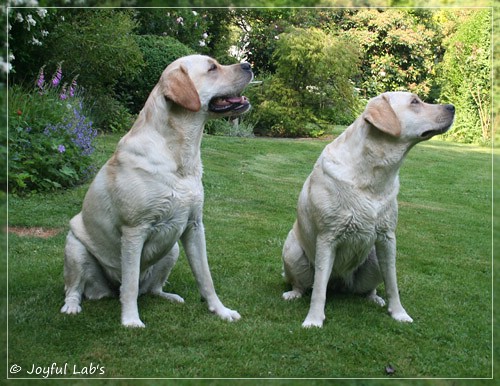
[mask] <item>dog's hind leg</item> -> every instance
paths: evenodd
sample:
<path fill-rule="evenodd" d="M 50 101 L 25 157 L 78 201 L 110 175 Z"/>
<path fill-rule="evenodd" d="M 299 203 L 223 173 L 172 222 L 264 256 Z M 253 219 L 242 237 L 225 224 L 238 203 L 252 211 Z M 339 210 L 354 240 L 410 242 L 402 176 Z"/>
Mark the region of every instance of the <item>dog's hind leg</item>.
<path fill-rule="evenodd" d="M 365 261 L 354 273 L 349 290 L 357 294 L 366 295 L 366 298 L 380 306 L 385 306 L 385 300 L 378 295 L 376 290 L 377 286 L 383 282 L 383 280 L 378 263 L 374 247 Z"/>
<path fill-rule="evenodd" d="M 64 272 L 65 288 L 65 303 L 61 309 L 61 313 L 72 314 L 76 314 L 81 312 L 81 302 L 83 295 L 90 299 L 97 299 L 108 296 L 113 296 L 114 294 L 109 285 L 95 257 L 91 255 L 83 244 L 76 238 L 71 230 L 70 230 L 67 236 L 65 250 Z"/>
<path fill-rule="evenodd" d="M 377 286 L 382 283 L 383 279 L 378 265 L 377 256 L 375 253 L 375 248 L 372 248 L 367 258 L 361 266 L 354 272 L 351 280 L 348 286 L 348 290 L 356 294 L 366 295 L 367 299 L 382 307 L 385 306 L 385 301 L 381 297 L 377 295 Z"/>
<path fill-rule="evenodd" d="M 180 303 L 184 303 L 184 299 L 180 296 L 176 294 L 164 292 L 163 287 L 169 275 L 179 256 L 179 245 L 176 243 L 166 256 L 165 256 L 151 268 L 151 272 L 149 276 L 145 278 L 143 283 L 140 284 L 140 295 L 149 292 L 173 302 Z"/>
<path fill-rule="evenodd" d="M 305 291 L 313 285 L 314 277 L 314 271 L 305 253 L 295 235 L 294 228 L 289 233 L 284 245 L 282 257 L 283 261 L 283 275 L 286 281 L 292 285 L 292 290 L 290 291 L 284 292 L 282 296 L 284 300 L 293 300 L 301 297 Z"/>

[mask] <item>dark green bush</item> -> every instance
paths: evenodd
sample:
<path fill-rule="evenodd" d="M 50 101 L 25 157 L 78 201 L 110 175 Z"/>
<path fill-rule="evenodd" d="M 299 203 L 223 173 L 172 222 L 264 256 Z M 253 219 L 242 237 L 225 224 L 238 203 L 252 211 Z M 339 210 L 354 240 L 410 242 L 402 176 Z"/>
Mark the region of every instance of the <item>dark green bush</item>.
<path fill-rule="evenodd" d="M 141 110 L 149 94 L 158 81 L 163 70 L 172 62 L 180 57 L 194 53 L 192 50 L 172 37 L 165 36 L 147 35 L 142 36 L 137 35 L 133 38 L 138 45 L 142 53 L 145 65 L 142 69 L 136 76 L 127 78 L 122 81 L 118 88 L 119 99 L 125 103 L 132 113 L 136 113 Z"/>
<path fill-rule="evenodd" d="M 115 99 L 109 95 L 98 95 L 92 99 L 92 102 L 89 107 L 90 109 L 92 118 L 96 127 L 103 131 L 112 132 L 123 132 L 129 130 L 133 122 L 133 116 L 125 106 L 123 103 Z"/>

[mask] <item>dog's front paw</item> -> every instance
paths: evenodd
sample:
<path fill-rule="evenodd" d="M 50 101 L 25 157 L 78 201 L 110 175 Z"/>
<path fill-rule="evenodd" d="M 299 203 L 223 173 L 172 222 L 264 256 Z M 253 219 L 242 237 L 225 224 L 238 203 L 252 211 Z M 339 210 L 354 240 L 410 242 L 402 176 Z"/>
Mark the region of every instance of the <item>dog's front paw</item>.
<path fill-rule="evenodd" d="M 299 291 L 294 289 L 294 290 L 289 291 L 285 292 L 282 294 L 282 298 L 287 301 L 288 301 L 300 298 L 302 297 L 302 292 Z"/>
<path fill-rule="evenodd" d="M 412 323 L 413 321 L 413 319 L 408 315 L 404 309 L 396 311 L 394 311 L 388 310 L 392 318 L 399 322 Z"/>
<path fill-rule="evenodd" d="M 222 319 L 227 321 L 232 322 L 239 320 L 241 318 L 240 314 L 236 311 L 224 307 L 220 309 L 213 311 Z"/>
<path fill-rule="evenodd" d="M 71 304 L 65 303 L 63 307 L 62 307 L 60 311 L 61 313 L 72 314 L 76 314 L 80 313 L 82 309 L 80 305 L 78 304 Z"/>
<path fill-rule="evenodd" d="M 126 327 L 133 328 L 145 328 L 145 324 L 139 319 L 130 319 L 122 318 L 122 325 Z"/>
<path fill-rule="evenodd" d="M 312 316 L 308 315 L 302 324 L 303 329 L 304 328 L 311 328 L 315 327 L 318 328 L 322 328 L 323 326 L 323 322 L 325 318 L 324 316 L 319 316 L 321 317 L 316 316 Z"/>

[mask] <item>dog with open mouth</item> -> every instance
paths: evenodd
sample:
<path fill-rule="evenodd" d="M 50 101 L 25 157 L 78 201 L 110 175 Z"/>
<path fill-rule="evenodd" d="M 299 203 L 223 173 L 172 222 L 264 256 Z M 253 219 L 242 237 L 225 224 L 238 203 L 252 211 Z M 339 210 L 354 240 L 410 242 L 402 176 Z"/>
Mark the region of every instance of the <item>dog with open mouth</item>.
<path fill-rule="evenodd" d="M 145 293 L 151 293 L 180 304 L 184 301 L 179 295 L 163 292 L 163 287 L 179 255 L 178 241 L 182 243 L 202 297 L 206 300 L 209 310 L 225 320 L 235 321 L 241 318 L 238 312 L 225 307 L 216 294 L 208 264 L 202 212 L 204 199 L 200 150 L 204 126 L 208 119 L 240 115 L 251 108 L 249 100 L 240 94 L 253 78 L 251 66 L 247 63 L 223 66 L 208 56 L 192 55 L 175 60 L 165 69 L 131 129 L 119 142 L 115 152 L 98 173 L 90 186 L 83 203 L 82 210 L 71 221 L 65 249 L 64 274 L 66 298 L 61 312 L 68 314 L 80 313 L 82 297 L 93 299 L 119 294 L 122 307 L 121 322 L 126 327 L 145 327 L 138 312 L 137 297 Z"/>

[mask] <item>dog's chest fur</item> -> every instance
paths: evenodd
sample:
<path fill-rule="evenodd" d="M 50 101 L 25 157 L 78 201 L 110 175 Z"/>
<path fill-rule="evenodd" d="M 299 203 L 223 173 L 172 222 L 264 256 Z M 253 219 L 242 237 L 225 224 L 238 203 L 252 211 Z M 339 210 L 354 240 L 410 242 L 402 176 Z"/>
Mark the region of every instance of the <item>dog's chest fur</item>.
<path fill-rule="evenodd" d="M 360 187 L 342 178 L 338 178 L 333 174 L 328 175 L 323 168 L 316 168 L 311 177 L 308 197 L 312 200 L 311 206 L 317 213 L 311 217 L 317 221 L 314 227 L 323 231 L 330 242 L 335 254 L 332 276 L 344 276 L 349 274 L 364 262 L 379 236 L 395 230 L 397 222 L 397 200 L 398 184 L 397 179 L 390 184 L 389 188 L 382 193 L 374 192 L 369 186 Z M 323 178 L 316 178 L 314 173 L 321 173 Z"/>

